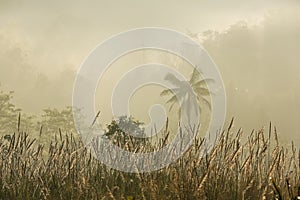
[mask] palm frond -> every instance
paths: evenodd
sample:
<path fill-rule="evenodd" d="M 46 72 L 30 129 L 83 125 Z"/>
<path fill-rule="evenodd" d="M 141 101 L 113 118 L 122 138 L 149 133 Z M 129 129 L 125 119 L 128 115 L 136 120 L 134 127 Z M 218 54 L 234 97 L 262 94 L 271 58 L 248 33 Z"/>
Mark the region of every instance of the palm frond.
<path fill-rule="evenodd" d="M 192 84 L 193 88 L 195 85 L 196 87 L 200 87 L 207 84 L 212 83 L 216 82 L 215 81 L 214 79 L 206 78 L 208 79 L 203 79 L 199 81 L 195 82 L 197 83 Z"/>
<path fill-rule="evenodd" d="M 194 92 L 198 95 L 196 96 L 207 96 L 211 94 L 211 93 L 207 88 L 201 87 L 193 87 Z"/>
<path fill-rule="evenodd" d="M 177 102 L 177 97 L 178 96 L 174 95 L 165 103 L 170 103 Z"/>
<path fill-rule="evenodd" d="M 174 95 L 165 103 L 169 104 L 167 103 L 171 103 L 169 110 L 170 112 L 171 110 L 175 104 L 179 101 L 178 98 L 180 96 Z"/>
<path fill-rule="evenodd" d="M 200 79 L 200 75 L 201 75 L 199 71 L 198 71 L 196 67 L 195 67 L 192 73 L 191 78 L 189 82 L 191 83 L 189 84 L 195 84 L 197 81 L 198 80 Z"/>
<path fill-rule="evenodd" d="M 202 103 L 206 103 L 205 104 L 211 111 L 211 103 L 205 98 L 201 96 L 197 96 L 197 98 L 200 104 L 201 105 Z M 201 110 L 201 106 L 200 107 L 200 111 Z"/>
<path fill-rule="evenodd" d="M 179 88 L 173 88 L 171 89 L 167 89 L 163 90 L 160 94 L 160 96 L 164 96 L 176 93 L 181 89 Z"/>

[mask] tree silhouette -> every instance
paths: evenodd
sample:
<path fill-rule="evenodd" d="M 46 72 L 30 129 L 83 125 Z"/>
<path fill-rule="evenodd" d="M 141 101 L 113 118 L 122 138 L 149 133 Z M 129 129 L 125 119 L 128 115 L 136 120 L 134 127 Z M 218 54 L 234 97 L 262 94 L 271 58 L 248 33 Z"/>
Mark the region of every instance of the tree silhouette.
<path fill-rule="evenodd" d="M 174 105 L 178 102 L 180 107 L 178 111 L 180 116 L 182 108 L 189 112 L 195 111 L 198 107 L 201 112 L 203 104 L 205 104 L 211 110 L 210 102 L 205 98 L 213 93 L 206 88 L 206 83 L 215 81 L 212 79 L 201 79 L 201 75 L 198 70 L 194 68 L 189 81 L 183 81 L 179 80 L 176 76 L 170 73 L 166 75 L 165 79 L 171 83 L 175 86 L 175 88 L 167 89 L 163 90 L 160 94 L 161 96 L 172 95 L 172 96 L 166 103 L 170 104 L 169 112 L 171 111 Z"/>
<path fill-rule="evenodd" d="M 21 115 L 21 109 L 16 107 L 12 102 L 14 92 L 12 91 L 8 92 L 0 91 L 0 136 L 7 135 L 11 134 L 15 132 L 20 131 L 30 132 L 36 130 L 35 117 L 34 115 L 30 115 L 23 113 Z"/>
<path fill-rule="evenodd" d="M 149 142 L 148 138 L 145 138 L 145 131 L 142 125 L 145 124 L 135 119 L 132 117 L 125 116 L 121 116 L 116 119 L 115 119 L 108 125 L 107 126 L 107 130 L 104 135 L 114 143 L 120 147 L 124 147 L 127 144 L 131 146 L 132 148 L 136 148 L 137 146 L 149 144 Z"/>
<path fill-rule="evenodd" d="M 8 93 L 6 93 L 2 91 L 0 91 L 0 133 L 3 134 L 10 134 L 14 131 L 15 131 L 17 126 L 18 114 L 21 110 L 21 109 L 16 108 L 16 107 L 11 101 L 13 97 L 13 91 L 11 91 Z"/>
<path fill-rule="evenodd" d="M 44 109 L 43 112 L 42 116 L 42 120 L 38 122 L 39 127 L 43 126 L 43 132 L 50 133 L 48 134 L 58 133 L 60 128 L 62 132 L 71 132 L 76 133 L 73 117 L 72 107 L 68 106 L 66 107 L 60 111 L 58 109 L 54 108 L 55 109 L 50 108 Z"/>

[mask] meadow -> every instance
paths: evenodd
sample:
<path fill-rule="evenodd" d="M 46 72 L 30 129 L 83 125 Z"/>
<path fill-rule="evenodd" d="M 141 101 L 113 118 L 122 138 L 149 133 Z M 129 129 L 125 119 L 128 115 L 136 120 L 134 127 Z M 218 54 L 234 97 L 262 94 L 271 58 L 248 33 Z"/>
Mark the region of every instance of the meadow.
<path fill-rule="evenodd" d="M 59 131 L 48 145 L 42 144 L 39 139 L 44 133 L 40 132 L 41 136 L 32 137 L 19 129 L 15 133 L 2 136 L 0 140 L 0 199 L 104 199 L 123 199 L 127 200 L 136 199 L 207 199 L 211 200 L 220 199 L 283 199 L 296 200 L 300 199 L 300 150 L 293 145 L 287 148 L 282 146 L 278 141 L 276 128 L 270 123 L 269 128 L 247 133 L 243 133 L 242 129 L 235 130 L 232 120 L 230 124 L 221 134 L 211 152 L 205 156 L 199 157 L 199 150 L 204 141 L 200 138 L 196 139 L 186 153 L 175 162 L 164 168 L 156 171 L 145 173 L 127 173 L 108 168 L 93 157 L 87 148 L 83 144 L 79 138 L 72 134 Z M 127 140 L 125 144 L 131 151 L 142 152 L 148 149 L 141 148 L 128 145 L 131 140 Z M 170 140 L 167 136 L 157 143 L 156 148 L 160 148 Z"/>

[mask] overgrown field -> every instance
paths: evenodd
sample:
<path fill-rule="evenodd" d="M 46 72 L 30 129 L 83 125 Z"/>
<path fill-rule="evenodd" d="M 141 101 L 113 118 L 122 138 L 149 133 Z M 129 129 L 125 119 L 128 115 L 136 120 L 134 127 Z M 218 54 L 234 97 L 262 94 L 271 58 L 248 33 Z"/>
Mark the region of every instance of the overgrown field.
<path fill-rule="evenodd" d="M 13 134 L 0 138 L 0 199 L 139 199 L 229 199 L 300 199 L 300 150 L 293 146 L 287 149 L 278 144 L 276 130 L 270 125 L 269 130 L 254 131 L 250 134 L 244 133 L 240 130 L 233 131 L 230 124 L 228 129 L 223 132 L 212 151 L 204 157 L 199 157 L 199 149 L 203 143 L 201 139 L 195 140 L 191 148 L 176 162 L 163 169 L 149 173 L 125 173 L 108 168 L 94 159 L 80 141 L 70 134 L 58 134 L 48 147 L 38 143 L 38 139 L 31 138 L 25 133 L 20 131 Z M 143 147 L 136 150 L 143 151 Z M 162 146 L 166 141 L 160 143 Z"/>

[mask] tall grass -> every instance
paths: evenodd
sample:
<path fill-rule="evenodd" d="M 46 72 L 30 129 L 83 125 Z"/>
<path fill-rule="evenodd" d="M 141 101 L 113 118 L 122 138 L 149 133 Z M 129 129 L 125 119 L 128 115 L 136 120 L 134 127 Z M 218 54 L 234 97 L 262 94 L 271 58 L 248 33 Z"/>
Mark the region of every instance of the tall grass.
<path fill-rule="evenodd" d="M 247 135 L 240 130 L 232 131 L 232 122 L 228 129 L 221 134 L 211 152 L 205 156 L 199 157 L 199 150 L 204 141 L 196 138 L 191 148 L 178 160 L 164 169 L 147 173 L 127 173 L 113 170 L 98 162 L 83 145 L 79 139 L 70 134 L 59 133 L 47 148 L 20 130 L 9 137 L 1 137 L 0 142 L 0 199 L 226 199 L 288 199 L 293 200 L 300 199 L 300 150 L 293 146 L 289 150 L 279 145 L 276 130 L 270 123 L 269 131 L 259 130 Z M 166 139 L 161 140 L 159 148 L 166 143 Z M 146 151 L 142 148 L 137 148 L 139 152 Z"/>

